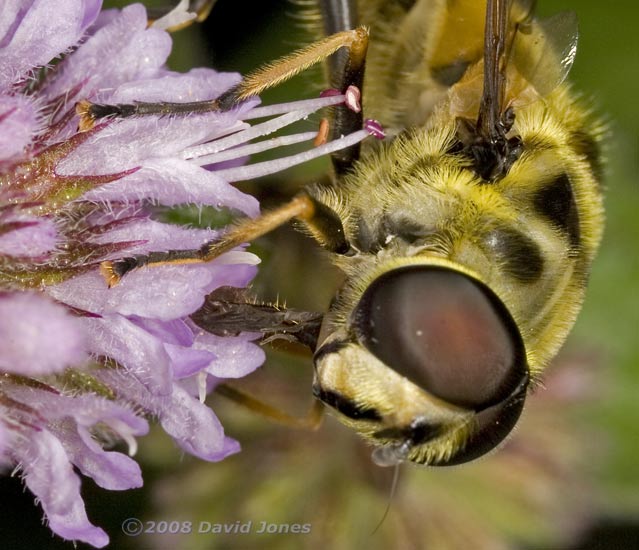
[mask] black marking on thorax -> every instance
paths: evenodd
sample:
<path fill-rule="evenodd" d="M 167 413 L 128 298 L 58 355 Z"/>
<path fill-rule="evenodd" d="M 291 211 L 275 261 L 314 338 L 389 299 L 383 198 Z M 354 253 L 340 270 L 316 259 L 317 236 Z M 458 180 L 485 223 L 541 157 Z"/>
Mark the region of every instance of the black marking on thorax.
<path fill-rule="evenodd" d="M 583 131 L 574 131 L 571 136 L 571 142 L 575 150 L 578 154 L 583 155 L 588 163 L 597 183 L 600 183 L 604 175 L 604 166 L 602 161 L 601 146 L 595 137 L 588 133 Z"/>
<path fill-rule="evenodd" d="M 549 221 L 555 227 L 565 234 L 573 248 L 580 246 L 580 236 L 579 215 L 569 176 L 563 172 L 551 182 L 536 193 L 533 200 L 535 210 Z"/>
<path fill-rule="evenodd" d="M 517 229 L 509 227 L 500 227 L 487 233 L 482 242 L 489 257 L 495 257 L 507 274 L 523 283 L 531 283 L 537 281 L 541 275 L 544 267 L 544 259 L 537 243 Z"/>

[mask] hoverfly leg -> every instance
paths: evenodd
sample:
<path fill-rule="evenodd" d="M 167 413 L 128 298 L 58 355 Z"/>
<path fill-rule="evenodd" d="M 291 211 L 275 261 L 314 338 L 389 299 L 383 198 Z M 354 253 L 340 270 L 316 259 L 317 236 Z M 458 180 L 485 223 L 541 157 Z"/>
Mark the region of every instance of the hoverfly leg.
<path fill-rule="evenodd" d="M 518 138 L 508 138 L 507 134 L 512 127 L 515 119 L 515 113 L 512 107 L 504 110 L 506 82 L 505 67 L 511 45 L 506 39 L 510 5 L 509 0 L 488 0 L 486 10 L 484 45 L 484 63 L 483 90 L 476 124 L 466 119 L 457 119 L 458 138 L 467 154 L 471 159 L 477 175 L 487 182 L 493 182 L 504 177 L 522 152 L 522 144 Z"/>
<path fill-rule="evenodd" d="M 494 143 L 504 138 L 501 116 L 505 91 L 505 76 L 503 60 L 505 51 L 505 45 L 504 40 L 499 38 L 505 36 L 509 10 L 509 0 L 488 0 L 486 12 L 484 55 L 484 85 L 477 123 L 477 132 L 479 136 L 488 142 Z"/>
<path fill-rule="evenodd" d="M 241 222 L 229 231 L 222 241 L 210 243 L 202 256 L 202 261 L 207 262 L 245 242 L 249 242 L 268 233 L 287 222 L 296 219 L 304 223 L 309 229 L 317 241 L 326 249 L 337 254 L 351 254 L 351 247 L 345 236 L 343 226 L 339 217 L 334 211 L 318 201 L 306 192 L 302 191 L 286 204 L 257 218 Z"/>
<path fill-rule="evenodd" d="M 265 344 L 276 343 L 278 348 L 285 342 L 285 347 L 297 352 L 303 345 L 305 354 L 315 351 L 323 317 L 322 313 L 304 311 L 288 308 L 278 303 L 260 302 L 256 300 L 247 293 L 246 289 L 227 286 L 223 286 L 208 294 L 202 307 L 189 317 L 198 326 L 206 331 L 219 336 L 235 336 L 243 332 L 253 332 L 263 334 L 260 343 Z"/>
<path fill-rule="evenodd" d="M 365 69 L 365 63 L 368 44 L 368 36 L 346 50 L 338 52 L 328 61 L 331 85 L 343 92 L 352 84 L 362 91 Z M 345 31 L 354 28 L 359 24 L 357 11 L 354 0 L 321 0 L 319 4 L 324 24 L 324 30 L 327 35 Z M 363 119 L 362 111 L 356 112 L 344 106 L 336 106 L 333 110 L 331 139 L 337 139 L 342 135 L 346 135 L 362 127 Z M 360 143 L 333 153 L 331 157 L 334 170 L 338 177 L 350 171 L 352 165 L 360 156 Z"/>
<path fill-rule="evenodd" d="M 355 251 L 349 242 L 346 238 L 342 222 L 338 214 L 333 210 L 324 204 L 318 201 L 309 195 L 313 205 L 313 214 L 301 220 L 311 232 L 316 241 L 324 248 L 330 252 L 336 254 L 349 256 L 354 255 Z"/>
<path fill-rule="evenodd" d="M 101 273 L 110 287 L 117 285 L 122 277 L 132 270 L 142 267 L 151 267 L 170 264 L 188 264 L 209 262 L 242 244 L 253 240 L 271 231 L 296 217 L 304 218 L 312 215 L 313 203 L 307 195 L 302 194 L 295 197 L 289 202 L 254 219 L 249 219 L 241 221 L 230 229 L 220 240 L 211 241 L 206 243 L 198 249 L 182 250 L 171 250 L 163 252 L 153 252 L 149 254 L 109 261 L 102 262 L 100 266 Z"/>
<path fill-rule="evenodd" d="M 368 43 L 368 30 L 362 26 L 355 29 L 336 33 L 265 66 L 260 68 L 246 76 L 238 85 L 225 92 L 216 99 L 187 103 L 175 103 L 165 102 L 155 103 L 137 102 L 130 104 L 96 104 L 86 100 L 80 101 L 76 106 L 76 113 L 80 116 L 79 131 L 86 131 L 92 128 L 98 120 L 105 118 L 125 118 L 135 116 L 158 115 L 182 115 L 215 111 L 228 111 L 238 104 L 288 80 L 327 58 L 342 48 L 348 49 L 352 67 L 346 72 L 353 75 L 351 84 L 359 80 L 354 76 L 363 72 L 363 65 Z M 350 129 L 355 130 L 362 128 L 361 115 L 358 123 Z M 340 126 L 340 132 L 346 131 L 346 127 Z"/>
<path fill-rule="evenodd" d="M 215 392 L 233 401 L 251 411 L 274 422 L 298 429 L 313 430 L 318 429 L 322 422 L 324 410 L 324 406 L 322 402 L 318 400 L 314 401 L 305 417 L 298 417 L 285 412 L 280 409 L 262 401 L 247 393 L 227 384 L 221 384 L 215 388 Z"/>
<path fill-rule="evenodd" d="M 87 100 L 81 100 L 76 105 L 76 113 L 80 118 L 78 129 L 82 132 L 90 130 L 98 120 L 106 118 L 125 118 L 152 115 L 182 115 L 204 113 L 221 110 L 217 100 L 190 102 L 138 102 L 127 104 L 107 104 L 93 103 Z"/>
<path fill-rule="evenodd" d="M 246 76 L 238 85 L 221 95 L 217 100 L 222 110 L 228 109 L 240 102 L 258 95 L 264 91 L 286 81 L 316 64 L 323 61 L 342 48 L 346 48 L 349 53 L 349 57 L 353 56 L 356 60 L 364 57 L 368 43 L 368 30 L 362 26 L 355 29 L 338 32 L 278 60 L 264 66 Z M 356 129 L 361 128 L 361 124 Z"/>
<path fill-rule="evenodd" d="M 198 249 L 184 250 L 173 250 L 102 262 L 100 266 L 101 273 L 110 287 L 117 285 L 122 277 L 132 270 L 145 266 L 150 267 L 171 264 L 189 264 L 209 262 L 244 243 L 249 242 L 268 233 L 293 219 L 297 219 L 306 224 L 313 235 L 321 245 L 333 252 L 340 254 L 349 254 L 353 252 L 345 236 L 343 227 L 338 215 L 328 207 L 322 204 L 305 192 L 301 192 L 289 202 L 254 219 L 243 220 L 233 227 L 219 240 L 208 242 Z"/>

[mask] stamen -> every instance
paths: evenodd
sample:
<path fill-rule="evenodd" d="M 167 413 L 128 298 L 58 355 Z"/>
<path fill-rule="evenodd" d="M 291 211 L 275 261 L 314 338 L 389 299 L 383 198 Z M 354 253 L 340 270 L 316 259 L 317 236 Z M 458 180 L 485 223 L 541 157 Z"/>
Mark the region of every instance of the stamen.
<path fill-rule="evenodd" d="M 200 166 L 222 162 L 258 153 L 275 148 L 296 144 L 302 142 L 311 140 L 316 138 L 317 132 L 305 132 L 302 133 L 278 137 L 256 143 L 238 147 L 226 151 L 203 156 L 192 159 L 194 163 Z"/>
<path fill-rule="evenodd" d="M 361 112 L 361 105 L 360 101 L 361 97 L 361 92 L 356 86 L 350 85 L 347 89 L 345 95 L 345 105 L 354 112 L 357 113 Z"/>
<path fill-rule="evenodd" d="M 219 256 L 213 260 L 218 265 L 234 265 L 238 264 L 257 265 L 261 263 L 261 259 L 259 257 L 252 253 L 240 250 L 231 250 Z"/>
<path fill-rule="evenodd" d="M 185 149 L 182 153 L 182 158 L 187 159 L 198 158 L 207 155 L 212 155 L 230 148 L 250 141 L 253 139 L 270 134 L 299 120 L 303 119 L 315 111 L 306 108 L 305 110 L 295 111 L 256 125 L 231 135 L 230 136 Z"/>
<path fill-rule="evenodd" d="M 364 128 L 368 131 L 370 135 L 377 139 L 381 140 L 385 138 L 386 136 L 385 132 L 382 125 L 376 120 L 372 119 L 367 119 L 364 123 Z"/>
<path fill-rule="evenodd" d="M 186 26 L 197 18 L 197 13 L 188 11 L 189 5 L 189 0 L 181 0 L 172 10 L 152 23 L 151 27 L 169 31 L 178 30 Z"/>
<path fill-rule="evenodd" d="M 206 371 L 201 371 L 196 375 L 198 391 L 198 396 L 200 403 L 204 403 L 207 395 L 207 380 L 208 376 Z"/>
<path fill-rule="evenodd" d="M 250 120 L 258 118 L 262 118 L 295 111 L 308 110 L 313 112 L 325 107 L 341 104 L 345 102 L 345 95 L 340 93 L 336 90 L 329 90 L 337 93 L 326 95 L 322 95 L 324 92 L 317 98 L 257 107 L 251 110 L 241 117 L 242 120 Z"/>
<path fill-rule="evenodd" d="M 338 89 L 334 88 L 324 89 L 320 94 L 320 97 L 324 98 L 325 97 L 330 97 L 334 96 L 341 95 L 341 93 Z"/>
<path fill-rule="evenodd" d="M 230 181 L 242 181 L 271 174 L 279 171 L 308 161 L 331 153 L 358 143 L 370 135 L 368 129 L 362 129 L 341 138 L 307 151 L 286 157 L 245 166 L 216 171 L 216 174 Z"/>
<path fill-rule="evenodd" d="M 344 94 L 334 94 L 334 90 L 328 90 L 328 95 L 315 99 L 280 104 L 252 109 L 243 120 L 248 120 L 270 116 L 283 112 L 284 114 L 228 136 L 185 149 L 182 153 L 182 159 L 193 159 L 193 162 L 200 166 L 217 163 L 250 154 L 315 138 L 316 134 L 306 138 L 306 134 L 277 138 L 261 144 L 245 145 L 223 155 L 220 152 L 272 133 L 304 118 L 321 108 L 341 104 L 350 101 L 350 108 L 358 108 L 357 99 L 359 95 L 359 89 L 351 85 L 347 91 L 350 97 Z M 378 123 L 379 131 L 370 131 L 371 135 L 378 137 L 383 134 Z M 320 131 L 327 131 L 325 126 Z"/>
<path fill-rule="evenodd" d="M 132 457 L 136 455 L 138 449 L 138 445 L 134 435 L 134 431 L 136 435 L 142 435 L 139 430 L 135 430 L 123 421 L 116 418 L 109 418 L 105 423 L 127 444 L 129 457 Z"/>
<path fill-rule="evenodd" d="M 314 146 L 317 147 L 327 143 L 329 135 L 329 131 L 330 129 L 328 119 L 322 118 L 320 122 L 319 128 L 313 143 Z"/>

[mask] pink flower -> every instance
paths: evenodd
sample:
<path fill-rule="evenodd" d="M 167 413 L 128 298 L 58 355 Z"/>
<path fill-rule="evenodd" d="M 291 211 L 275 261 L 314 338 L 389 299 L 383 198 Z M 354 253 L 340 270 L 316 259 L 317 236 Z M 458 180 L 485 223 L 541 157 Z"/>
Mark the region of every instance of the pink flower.
<path fill-rule="evenodd" d="M 189 319 L 212 290 L 224 285 L 243 287 L 254 277 L 258 258 L 240 248 L 208 264 L 163 266 L 131 272 L 116 288 L 108 289 L 98 270 L 100 261 L 160 250 L 196 248 L 219 235 L 216 230 L 190 229 L 153 220 L 149 204 L 172 206 L 188 203 L 226 207 L 252 217 L 259 213 L 257 201 L 228 183 L 275 171 L 330 150 L 333 145 L 269 163 L 241 165 L 254 146 L 246 142 L 295 121 L 324 106 L 345 100 L 342 96 L 256 109 L 257 99 L 230 110 L 182 117 L 145 117 L 103 122 L 80 134 L 73 106 L 80 98 L 103 103 L 142 101 L 194 101 L 214 98 L 239 82 L 239 75 L 199 68 L 179 75 L 164 67 L 172 42 L 165 30 L 148 26 L 144 8 L 139 5 L 100 13 L 100 0 L 6 0 L 0 13 L 0 375 L 0 461 L 6 469 L 15 468 L 41 504 L 50 528 L 61 537 L 101 547 L 109 543 L 105 531 L 89 523 L 80 494 L 80 480 L 74 468 L 106 489 L 123 490 L 142 485 L 140 468 L 130 456 L 104 449 L 115 441 L 126 440 L 131 457 L 136 450 L 136 437 L 148 432 L 147 416 L 154 416 L 182 450 L 214 462 L 240 450 L 237 442 L 227 437 L 215 414 L 202 401 L 215 380 L 245 376 L 263 362 L 263 353 L 250 335 L 222 338 L 201 332 Z M 251 127 L 246 119 L 282 115 Z M 282 145 L 280 138 L 258 144 L 262 149 Z M 292 138 L 297 141 L 313 137 L 303 134 Z M 352 143 L 347 136 L 338 147 Z"/>

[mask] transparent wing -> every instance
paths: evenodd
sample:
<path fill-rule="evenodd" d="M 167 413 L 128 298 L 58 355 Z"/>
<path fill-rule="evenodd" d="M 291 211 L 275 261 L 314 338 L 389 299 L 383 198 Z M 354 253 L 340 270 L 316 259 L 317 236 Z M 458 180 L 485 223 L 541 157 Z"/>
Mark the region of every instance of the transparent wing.
<path fill-rule="evenodd" d="M 572 12 L 563 12 L 546 19 L 521 24 L 514 40 L 511 60 L 519 72 L 535 89 L 540 96 L 546 96 L 564 81 L 573 64 L 576 53 L 578 38 L 578 24 L 576 15 Z"/>

